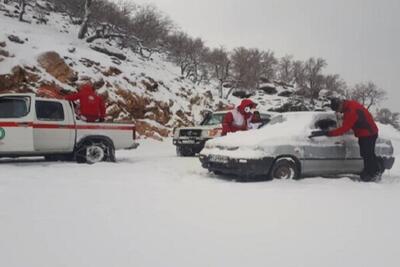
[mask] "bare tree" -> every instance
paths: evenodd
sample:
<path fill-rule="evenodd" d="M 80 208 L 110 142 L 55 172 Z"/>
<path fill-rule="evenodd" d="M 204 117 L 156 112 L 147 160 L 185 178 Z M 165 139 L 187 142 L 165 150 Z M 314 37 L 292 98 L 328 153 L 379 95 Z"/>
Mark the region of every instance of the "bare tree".
<path fill-rule="evenodd" d="M 26 4 L 26 0 L 19 0 L 19 21 L 24 21 L 23 17 L 25 13 Z"/>
<path fill-rule="evenodd" d="M 375 119 L 379 122 L 383 124 L 387 124 L 391 125 L 397 129 L 400 130 L 400 121 L 399 123 L 400 117 L 400 113 L 396 112 L 392 112 L 387 108 L 381 108 L 383 109 L 378 109 L 376 113 Z"/>
<path fill-rule="evenodd" d="M 278 63 L 277 70 L 278 79 L 282 82 L 290 84 L 294 82 L 295 77 L 294 73 L 294 69 L 293 56 L 289 55 L 286 55 L 280 59 Z"/>
<path fill-rule="evenodd" d="M 216 78 L 219 82 L 219 95 L 222 99 L 223 95 L 223 85 L 228 79 L 230 75 L 230 71 L 231 61 L 230 61 L 228 52 L 223 48 L 222 47 L 220 48 L 216 48 L 209 52 L 206 56 L 205 61 L 210 65 L 211 71 L 210 70 L 211 74 L 210 73 L 211 78 Z"/>
<path fill-rule="evenodd" d="M 153 47 L 161 45 L 162 43 L 174 28 L 174 24 L 169 17 L 160 11 L 153 5 L 145 5 L 137 8 L 132 16 L 131 23 L 131 32 L 136 36 L 141 39 L 146 46 Z"/>
<path fill-rule="evenodd" d="M 254 90 L 259 87 L 259 81 L 261 76 L 263 72 L 262 59 L 263 54 L 260 50 L 256 49 L 249 49 L 242 47 L 234 49 L 231 55 L 232 69 L 232 74 L 233 80 L 240 81 L 240 85 L 243 89 Z"/>
<path fill-rule="evenodd" d="M 324 78 L 324 88 L 330 91 L 335 92 L 342 94 L 344 94 L 347 88 L 347 86 L 346 82 L 342 79 L 341 79 L 340 75 L 336 74 L 332 74 L 334 75 L 326 75 Z"/>
<path fill-rule="evenodd" d="M 274 52 L 273 52 L 269 50 L 267 51 L 261 52 L 260 64 L 261 64 L 260 78 L 262 77 L 267 79 L 271 81 L 276 78 L 276 71 L 278 63 L 278 61 L 275 57 Z"/>
<path fill-rule="evenodd" d="M 298 68 L 298 75 L 296 82 L 300 89 L 300 94 L 310 98 L 312 104 L 314 104 L 314 100 L 318 97 L 319 92 L 324 86 L 324 76 L 321 71 L 328 65 L 325 60 L 321 58 L 311 58 L 304 63 L 295 63 L 295 67 Z"/>
<path fill-rule="evenodd" d="M 193 38 L 189 37 L 186 33 L 182 32 L 178 32 L 169 36 L 166 43 L 169 54 L 169 59 L 174 62 L 180 67 L 181 71 L 181 76 L 183 77 L 192 79 L 193 82 L 199 82 L 200 76 L 203 76 L 201 80 L 205 79 L 203 74 L 207 72 L 205 66 L 201 66 L 204 62 L 204 58 L 208 51 L 204 44 L 203 40 L 199 38 Z"/>
<path fill-rule="evenodd" d="M 348 93 L 350 93 L 349 97 L 359 102 L 365 106 L 369 109 L 373 106 L 378 104 L 383 100 L 384 100 L 386 96 L 386 92 L 382 89 L 378 88 L 378 86 L 374 83 L 370 81 L 371 82 L 365 83 L 360 83 L 355 85 L 353 89 Z"/>
<path fill-rule="evenodd" d="M 92 0 L 86 0 L 85 3 L 85 11 L 83 20 L 79 31 L 78 36 L 79 39 L 83 39 L 85 36 L 88 30 L 90 17 L 91 15 L 91 10 Z"/>

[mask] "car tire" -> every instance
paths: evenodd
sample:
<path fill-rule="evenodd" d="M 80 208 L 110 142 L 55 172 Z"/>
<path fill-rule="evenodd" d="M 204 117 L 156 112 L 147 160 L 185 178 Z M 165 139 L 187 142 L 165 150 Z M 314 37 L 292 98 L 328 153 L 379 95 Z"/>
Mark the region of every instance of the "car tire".
<path fill-rule="evenodd" d="M 113 146 L 102 140 L 85 140 L 80 146 L 76 148 L 75 153 L 75 158 L 77 163 L 85 163 L 92 164 L 97 163 L 103 161 L 116 162 L 115 154 L 115 150 Z"/>
<path fill-rule="evenodd" d="M 298 179 L 300 174 L 299 171 L 298 167 L 294 159 L 290 158 L 278 158 L 275 162 L 270 172 L 270 179 L 286 179 L 288 180 L 293 179 Z"/>

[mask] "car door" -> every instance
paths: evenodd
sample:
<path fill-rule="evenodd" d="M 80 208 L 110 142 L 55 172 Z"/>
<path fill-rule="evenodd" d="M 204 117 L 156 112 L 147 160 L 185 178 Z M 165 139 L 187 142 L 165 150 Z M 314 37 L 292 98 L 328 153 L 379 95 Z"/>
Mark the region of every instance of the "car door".
<path fill-rule="evenodd" d="M 346 149 L 346 160 L 344 164 L 343 165 L 343 169 L 350 173 L 358 173 L 362 171 L 363 167 L 363 161 L 360 155 L 358 140 L 354 135 L 353 131 L 349 131 L 343 136 Z"/>
<path fill-rule="evenodd" d="M 70 109 L 65 101 L 49 100 L 42 99 L 44 100 L 37 100 L 35 106 L 36 114 L 34 124 L 34 142 L 36 151 L 48 153 L 55 152 L 53 153 L 64 152 L 72 152 L 74 144 L 75 127 L 69 111 Z"/>
<path fill-rule="evenodd" d="M 303 169 L 302 168 L 303 174 L 314 175 L 327 175 L 339 173 L 342 173 L 342 167 L 345 161 L 346 149 L 342 137 L 331 137 L 321 136 L 321 137 L 308 138 L 304 147 L 304 153 L 302 161 Z M 328 130 L 336 127 L 336 121 L 334 117 L 330 117 L 328 118 L 322 118 L 315 121 L 314 125 L 310 129 L 310 133 L 314 130 Z"/>
<path fill-rule="evenodd" d="M 0 97 L 0 154 L 9 154 L 32 153 L 34 149 L 33 142 L 33 131 L 32 124 L 33 120 L 32 103 L 34 103 L 34 95 L 6 95 Z"/>

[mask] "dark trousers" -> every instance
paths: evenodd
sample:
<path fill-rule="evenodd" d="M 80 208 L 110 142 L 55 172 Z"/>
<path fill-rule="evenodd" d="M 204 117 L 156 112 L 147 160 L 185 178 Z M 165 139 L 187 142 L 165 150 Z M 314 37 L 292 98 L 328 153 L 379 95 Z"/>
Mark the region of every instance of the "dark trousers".
<path fill-rule="evenodd" d="M 360 137 L 359 140 L 360 154 L 363 159 L 364 165 L 363 174 L 365 174 L 360 177 L 364 180 L 372 179 L 379 171 L 378 159 L 375 153 L 375 146 L 378 135 L 373 135 L 375 136 L 364 137 Z"/>

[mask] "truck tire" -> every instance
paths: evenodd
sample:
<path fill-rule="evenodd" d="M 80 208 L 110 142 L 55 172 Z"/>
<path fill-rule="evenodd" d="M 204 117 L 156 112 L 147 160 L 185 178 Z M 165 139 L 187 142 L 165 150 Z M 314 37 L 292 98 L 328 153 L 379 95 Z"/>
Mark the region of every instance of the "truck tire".
<path fill-rule="evenodd" d="M 103 140 L 90 139 L 83 142 L 76 148 L 75 153 L 75 158 L 78 163 L 85 163 L 92 164 L 97 163 L 103 161 L 116 162 L 115 153 L 115 149 L 113 145 Z"/>
<path fill-rule="evenodd" d="M 177 146 L 176 148 L 176 152 L 178 156 L 184 157 L 188 157 L 196 155 L 195 154 L 195 153 L 190 147 L 182 146 Z"/>
<path fill-rule="evenodd" d="M 286 158 L 278 158 L 271 169 L 270 174 L 270 179 L 288 179 L 286 180 L 293 179 L 298 179 L 300 174 L 299 173 L 299 169 L 294 159 L 285 157 Z"/>

